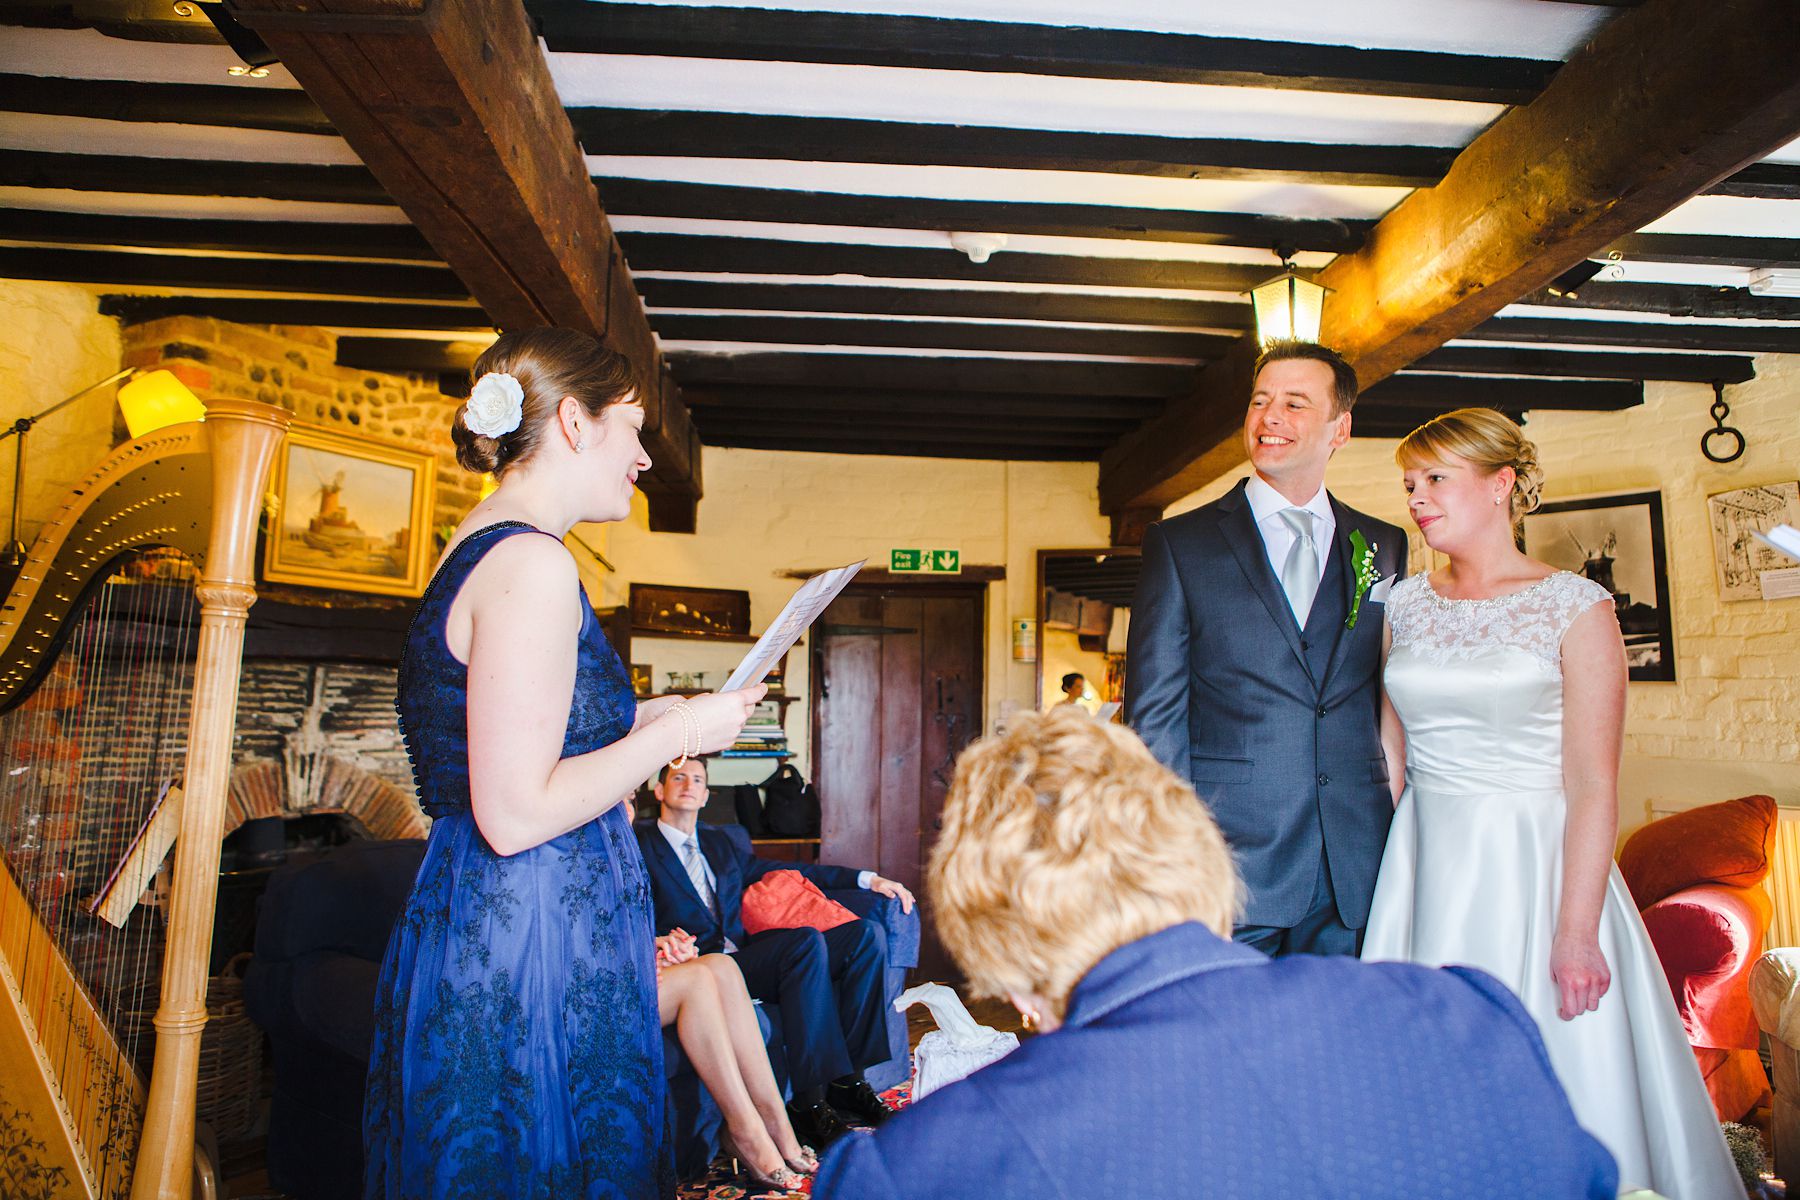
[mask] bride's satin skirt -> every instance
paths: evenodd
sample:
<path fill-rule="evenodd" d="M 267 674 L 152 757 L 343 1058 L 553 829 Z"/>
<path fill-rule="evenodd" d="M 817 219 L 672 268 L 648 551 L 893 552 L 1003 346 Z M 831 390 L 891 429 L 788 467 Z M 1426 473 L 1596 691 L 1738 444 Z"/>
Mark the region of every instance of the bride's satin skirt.
<path fill-rule="evenodd" d="M 1535 1019 L 1579 1122 L 1614 1153 L 1623 1189 L 1649 1187 L 1672 1200 L 1726 1200 L 1744 1195 L 1658 959 L 1618 869 L 1611 872 L 1598 938 L 1613 979 L 1597 1010 L 1565 1022 L 1557 1014 L 1559 996 L 1549 969 L 1562 877 L 1565 802 L 1561 788 L 1476 794 L 1417 791 L 1409 785 L 1397 809 L 1379 875 L 1362 958 L 1477 965 L 1509 985 Z"/>

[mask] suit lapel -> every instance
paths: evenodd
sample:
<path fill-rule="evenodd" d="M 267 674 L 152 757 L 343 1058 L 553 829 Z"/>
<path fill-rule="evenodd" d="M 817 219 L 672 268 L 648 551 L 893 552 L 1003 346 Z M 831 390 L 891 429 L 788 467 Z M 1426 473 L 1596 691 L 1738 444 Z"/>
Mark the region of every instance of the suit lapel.
<path fill-rule="evenodd" d="M 1351 557 L 1353 550 L 1349 539 L 1355 528 L 1356 515 L 1328 493 L 1328 500 L 1335 516 L 1335 527 L 1332 553 L 1339 556 L 1342 564 L 1339 581 L 1344 603 L 1344 613 L 1347 620 L 1354 601 L 1356 585 L 1356 566 Z M 1356 635 L 1356 629 L 1348 628 L 1340 631 L 1321 682 L 1321 694 L 1324 694 Z"/>
<path fill-rule="evenodd" d="M 656 828 L 645 840 L 649 842 L 652 855 L 656 857 L 666 874 L 672 878 L 676 886 L 686 891 L 696 907 L 705 912 L 707 907 L 695 887 L 683 863 L 660 829 Z"/>
<path fill-rule="evenodd" d="M 1267 550 L 1255 522 L 1253 510 L 1245 494 L 1245 483 L 1240 483 L 1236 491 L 1226 498 L 1234 503 L 1221 505 L 1226 511 L 1220 523 L 1225 540 L 1250 585 L 1301 666 L 1311 676 L 1301 640 L 1301 633 L 1287 599 L 1270 565 Z"/>

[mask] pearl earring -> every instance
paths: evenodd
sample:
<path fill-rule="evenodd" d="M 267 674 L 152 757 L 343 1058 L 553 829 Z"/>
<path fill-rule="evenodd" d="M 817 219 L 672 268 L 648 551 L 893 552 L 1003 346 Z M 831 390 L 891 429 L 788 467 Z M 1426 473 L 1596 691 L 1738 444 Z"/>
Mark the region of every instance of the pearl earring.
<path fill-rule="evenodd" d="M 1022 1021 L 1022 1025 L 1025 1030 L 1030 1030 L 1034 1028 L 1040 1019 L 1038 1012 L 1034 1010 L 1028 1010 L 1021 1013 Z"/>
<path fill-rule="evenodd" d="M 1500 505 L 1503 501 L 1503 497 L 1496 496 L 1494 499 L 1494 503 L 1496 506 Z"/>
<path fill-rule="evenodd" d="M 584 441 L 578 438 L 574 445 L 575 452 L 580 453 L 584 451 Z"/>

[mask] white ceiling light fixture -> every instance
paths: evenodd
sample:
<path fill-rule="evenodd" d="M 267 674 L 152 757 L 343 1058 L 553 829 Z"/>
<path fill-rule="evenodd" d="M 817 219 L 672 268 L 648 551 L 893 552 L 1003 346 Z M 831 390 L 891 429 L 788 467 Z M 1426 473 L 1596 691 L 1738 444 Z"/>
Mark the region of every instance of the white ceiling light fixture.
<path fill-rule="evenodd" d="M 1762 268 L 1751 273 L 1747 289 L 1752 295 L 1775 297 L 1800 298 L 1800 269 Z"/>
<path fill-rule="evenodd" d="M 951 247 L 967 256 L 972 263 L 983 264 L 996 252 L 1004 248 L 1008 241 L 1008 235 L 996 233 L 952 232 L 948 234 Z"/>

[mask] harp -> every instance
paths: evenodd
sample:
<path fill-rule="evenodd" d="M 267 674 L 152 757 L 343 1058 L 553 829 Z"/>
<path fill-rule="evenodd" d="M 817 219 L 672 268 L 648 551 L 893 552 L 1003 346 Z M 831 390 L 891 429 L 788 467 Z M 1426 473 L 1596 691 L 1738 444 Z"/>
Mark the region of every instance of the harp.
<path fill-rule="evenodd" d="M 192 1189 L 196 1090 L 221 839 L 246 615 L 254 599 L 253 556 L 263 489 L 290 416 L 279 407 L 216 399 L 203 422 L 169 427 L 118 447 L 76 487 L 40 534 L 0 610 L 0 1194 L 111 1200 L 187 1197 Z M 174 834 L 174 862 L 144 891 L 162 856 L 147 847 Z"/>

